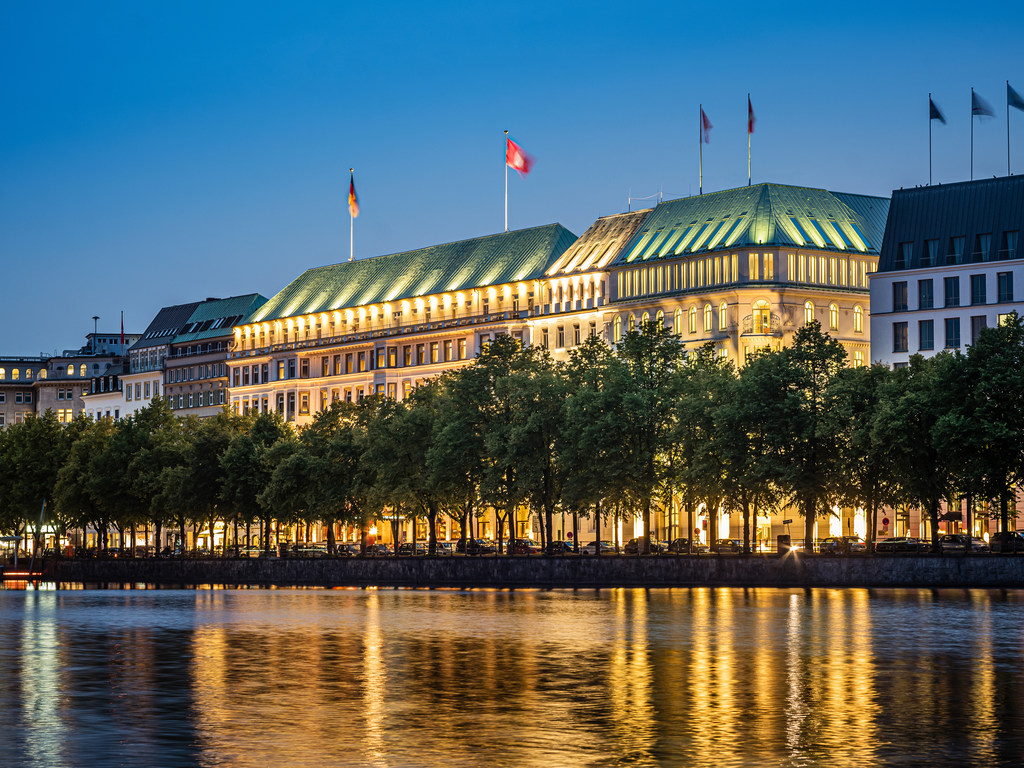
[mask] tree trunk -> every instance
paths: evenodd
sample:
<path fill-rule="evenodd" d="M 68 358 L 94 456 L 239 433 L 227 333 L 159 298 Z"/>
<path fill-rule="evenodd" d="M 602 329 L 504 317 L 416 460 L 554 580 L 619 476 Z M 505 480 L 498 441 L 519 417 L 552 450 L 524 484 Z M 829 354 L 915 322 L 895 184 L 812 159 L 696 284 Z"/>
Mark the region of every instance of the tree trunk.
<path fill-rule="evenodd" d="M 595 503 L 595 556 L 601 556 L 601 508 L 600 501 Z"/>
<path fill-rule="evenodd" d="M 651 506 L 651 498 L 649 494 L 645 494 L 644 500 L 643 517 L 643 530 L 642 539 L 638 548 L 638 554 L 650 554 Z"/>
<path fill-rule="evenodd" d="M 930 529 L 932 545 L 932 550 L 937 552 L 939 548 L 938 541 L 938 518 L 939 500 L 936 499 L 929 502 L 929 509 L 928 507 Z"/>
<path fill-rule="evenodd" d="M 814 529 L 814 524 L 816 520 L 816 498 L 810 495 L 805 501 L 805 532 L 804 551 L 808 553 L 812 553 L 814 543 L 813 539 Z"/>
<path fill-rule="evenodd" d="M 328 553 L 332 555 L 336 554 L 335 518 L 331 518 L 327 523 L 327 543 Z"/>
<path fill-rule="evenodd" d="M 1005 489 L 1000 494 L 1000 531 L 1004 532 L 1008 531 L 1008 505 L 1009 495 Z"/>
<path fill-rule="evenodd" d="M 578 514 L 575 510 L 572 514 L 573 536 L 573 550 L 574 554 L 579 554 Z"/>
<path fill-rule="evenodd" d="M 431 501 L 427 506 L 428 534 L 428 555 L 435 555 L 437 547 L 436 523 L 438 512 L 435 503 Z"/>
<path fill-rule="evenodd" d="M 742 501 L 743 525 L 744 551 L 748 555 L 750 552 L 750 505 L 746 494 L 742 494 Z"/>
<path fill-rule="evenodd" d="M 692 503 L 686 503 L 687 521 L 687 528 L 688 554 L 693 554 L 693 539 L 696 534 L 694 532 L 694 511 Z"/>

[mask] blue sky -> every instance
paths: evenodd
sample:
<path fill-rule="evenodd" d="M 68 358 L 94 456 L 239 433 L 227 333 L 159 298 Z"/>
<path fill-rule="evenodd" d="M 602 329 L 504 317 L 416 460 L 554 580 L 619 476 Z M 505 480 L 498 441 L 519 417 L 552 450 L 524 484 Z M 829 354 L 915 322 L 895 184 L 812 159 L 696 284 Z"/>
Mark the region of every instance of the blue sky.
<path fill-rule="evenodd" d="M 946 113 L 948 125 L 934 124 L 934 180 L 945 183 L 969 178 L 971 85 L 995 107 L 997 118 L 975 122 L 975 177 L 1006 174 L 1006 79 L 1024 94 L 1024 3 L 823 3 L 541 2 L 506 3 L 180 2 L 15 3 L 0 3 L 0 246 L 4 279 L 0 354 L 35 354 L 79 346 L 99 314 L 101 330 L 117 331 L 122 309 L 127 331 L 141 331 L 163 305 L 258 291 L 270 297 L 306 268 L 348 259 L 347 168 L 354 166 L 362 210 L 354 231 L 357 258 L 498 232 L 503 228 L 503 128 L 537 159 L 529 178 L 509 177 L 511 229 L 558 221 L 580 235 L 596 217 L 625 210 L 628 195 L 673 197 L 697 193 L 698 103 L 715 125 L 703 155 L 705 192 L 746 184 L 746 93 L 750 91 L 758 121 L 753 138 L 753 179 L 878 195 L 927 181 L 928 91 Z M 1011 114 L 1012 172 L 1024 173 L 1024 112 Z"/>

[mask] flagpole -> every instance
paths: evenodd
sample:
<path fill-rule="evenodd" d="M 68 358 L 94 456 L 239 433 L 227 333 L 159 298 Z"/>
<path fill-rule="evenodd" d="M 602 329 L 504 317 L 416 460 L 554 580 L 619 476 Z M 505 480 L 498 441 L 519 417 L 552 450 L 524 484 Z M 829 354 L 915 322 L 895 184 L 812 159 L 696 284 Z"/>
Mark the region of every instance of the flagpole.
<path fill-rule="evenodd" d="M 973 180 L 973 134 L 974 102 L 974 91 L 972 86 L 971 91 L 971 124 L 970 139 L 971 143 L 970 164 L 970 179 Z"/>
<path fill-rule="evenodd" d="M 699 104 L 699 114 L 698 118 L 699 130 L 698 138 L 699 142 L 699 195 L 702 195 L 702 155 L 703 133 L 703 117 L 702 104 Z"/>
<path fill-rule="evenodd" d="M 508 161 L 507 157 L 508 147 L 508 130 L 504 130 L 505 140 L 505 152 L 506 156 L 504 164 L 505 178 L 505 193 L 504 216 L 504 231 L 508 233 Z"/>
<path fill-rule="evenodd" d="M 354 217 L 352 211 L 351 203 L 349 206 L 350 216 L 350 256 L 349 260 L 350 262 L 354 261 Z M 354 168 L 350 168 L 350 179 L 352 174 L 354 174 Z"/>
<path fill-rule="evenodd" d="M 750 95 L 748 91 L 748 127 L 747 131 L 748 137 L 748 186 L 751 186 L 751 139 L 750 116 Z"/>
<path fill-rule="evenodd" d="M 928 124 L 929 128 L 928 132 L 929 144 L 929 151 L 928 155 L 929 159 L 929 186 L 933 185 L 932 184 L 932 118 L 931 113 L 932 95 L 929 91 L 928 98 L 929 96 L 929 113 Z"/>
<path fill-rule="evenodd" d="M 1007 119 L 1007 176 L 1010 176 L 1010 127 L 1009 114 L 1010 110 L 1009 101 L 1009 83 L 1007 79 L 1006 83 L 1007 87 L 1007 107 L 1006 111 Z"/>

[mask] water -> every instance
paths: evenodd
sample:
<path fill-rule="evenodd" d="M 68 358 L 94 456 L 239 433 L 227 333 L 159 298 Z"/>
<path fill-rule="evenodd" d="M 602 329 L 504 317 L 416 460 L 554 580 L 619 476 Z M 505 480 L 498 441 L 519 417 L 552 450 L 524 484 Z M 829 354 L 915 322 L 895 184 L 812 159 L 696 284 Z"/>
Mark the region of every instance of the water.
<path fill-rule="evenodd" d="M 651 591 L 169 590 L 0 591 L 0 766 L 460 766 L 725 766 L 1020 765 L 1024 760 L 1024 592 L 723 589 Z"/>

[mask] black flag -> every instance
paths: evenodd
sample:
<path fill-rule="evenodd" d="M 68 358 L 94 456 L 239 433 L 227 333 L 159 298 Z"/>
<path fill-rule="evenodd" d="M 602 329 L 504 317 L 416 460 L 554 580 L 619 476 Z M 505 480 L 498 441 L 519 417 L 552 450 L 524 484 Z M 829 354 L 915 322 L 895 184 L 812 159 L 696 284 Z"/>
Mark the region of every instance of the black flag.
<path fill-rule="evenodd" d="M 941 111 L 929 96 L 929 120 L 939 120 L 942 124 L 946 124 L 946 119 Z"/>

